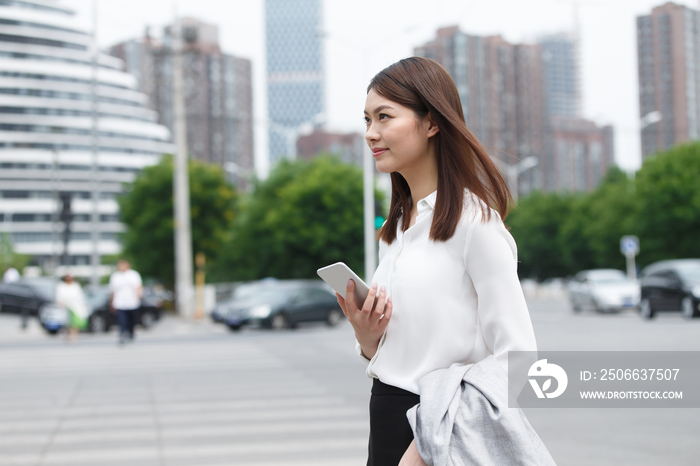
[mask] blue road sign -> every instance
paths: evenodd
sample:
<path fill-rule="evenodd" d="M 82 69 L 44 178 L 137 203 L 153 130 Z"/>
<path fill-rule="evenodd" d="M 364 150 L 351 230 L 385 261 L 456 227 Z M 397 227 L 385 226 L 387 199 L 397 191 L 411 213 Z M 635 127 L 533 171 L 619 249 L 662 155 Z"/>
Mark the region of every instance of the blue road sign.
<path fill-rule="evenodd" d="M 630 235 L 631 236 L 623 236 L 620 241 L 620 249 L 623 255 L 627 256 L 632 255 L 637 255 L 639 252 L 639 241 L 638 237 Z"/>

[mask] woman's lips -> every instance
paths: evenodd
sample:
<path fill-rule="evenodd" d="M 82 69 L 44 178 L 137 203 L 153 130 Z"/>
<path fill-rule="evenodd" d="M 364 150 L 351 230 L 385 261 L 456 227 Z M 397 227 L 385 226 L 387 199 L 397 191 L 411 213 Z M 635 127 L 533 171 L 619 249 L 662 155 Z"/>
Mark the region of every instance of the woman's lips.
<path fill-rule="evenodd" d="M 373 152 L 373 156 L 376 157 L 382 154 L 388 150 L 389 149 L 383 148 L 379 149 L 373 149 L 372 152 Z"/>

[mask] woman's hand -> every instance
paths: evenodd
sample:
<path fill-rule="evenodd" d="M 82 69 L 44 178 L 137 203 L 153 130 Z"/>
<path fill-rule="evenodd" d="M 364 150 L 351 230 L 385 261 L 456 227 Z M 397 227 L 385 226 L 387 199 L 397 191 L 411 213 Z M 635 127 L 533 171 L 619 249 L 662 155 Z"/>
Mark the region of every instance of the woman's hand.
<path fill-rule="evenodd" d="M 369 359 L 375 355 L 378 345 L 391 317 L 393 307 L 391 299 L 386 300 L 386 291 L 383 285 L 378 291 L 377 282 L 373 284 L 361 309 L 357 307 L 354 297 L 354 282 L 349 280 L 346 290 L 346 299 L 344 299 L 336 292 L 337 300 L 342 309 L 344 314 L 355 330 L 355 335 L 362 349 L 363 355 Z"/>
<path fill-rule="evenodd" d="M 416 447 L 415 440 L 413 440 L 406 451 L 402 457 L 400 461 L 399 466 L 427 466 L 427 465 L 420 456 L 418 452 Z"/>

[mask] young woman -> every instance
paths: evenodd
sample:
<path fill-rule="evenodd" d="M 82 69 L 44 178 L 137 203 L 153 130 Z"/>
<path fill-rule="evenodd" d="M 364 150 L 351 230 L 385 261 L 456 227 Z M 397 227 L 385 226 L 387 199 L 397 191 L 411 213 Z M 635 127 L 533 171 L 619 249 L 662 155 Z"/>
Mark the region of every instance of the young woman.
<path fill-rule="evenodd" d="M 347 302 L 337 294 L 338 301 L 355 332 L 358 353 L 368 361 L 367 374 L 374 379 L 370 404 L 369 466 L 424 465 L 417 451 L 405 412 L 419 402 L 418 380 L 429 372 L 458 363 L 471 364 L 493 355 L 507 368 L 507 351 L 536 351 L 534 333 L 517 274 L 517 252 L 515 242 L 503 224 L 511 198 L 506 184 L 487 152 L 466 126 L 457 89 L 449 74 L 437 63 L 429 59 L 412 57 L 393 64 L 376 75 L 369 85 L 365 107 L 366 141 L 372 150 L 378 171 L 391 174 L 392 186 L 391 204 L 388 219 L 379 232 L 379 265 L 373 277 L 370 292 L 364 303 L 354 303 L 352 280 L 348 284 Z"/>
<path fill-rule="evenodd" d="M 81 287 L 69 273 L 63 277 L 63 281 L 57 285 L 56 292 L 56 300 L 58 305 L 67 309 L 69 313 L 69 320 L 67 341 L 70 343 L 76 343 L 79 331 L 87 327 L 88 310 L 86 304 L 84 295 Z"/>

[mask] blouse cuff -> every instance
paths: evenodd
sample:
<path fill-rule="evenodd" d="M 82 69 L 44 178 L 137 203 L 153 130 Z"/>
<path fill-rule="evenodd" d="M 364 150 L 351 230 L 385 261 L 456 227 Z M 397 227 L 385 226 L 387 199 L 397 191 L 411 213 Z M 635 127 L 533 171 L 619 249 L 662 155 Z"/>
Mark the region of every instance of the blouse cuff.
<path fill-rule="evenodd" d="M 372 359 L 367 358 L 362 352 L 361 346 L 357 340 L 356 341 L 355 348 L 358 355 L 363 359 L 368 362 L 372 361 L 370 360 Z"/>

